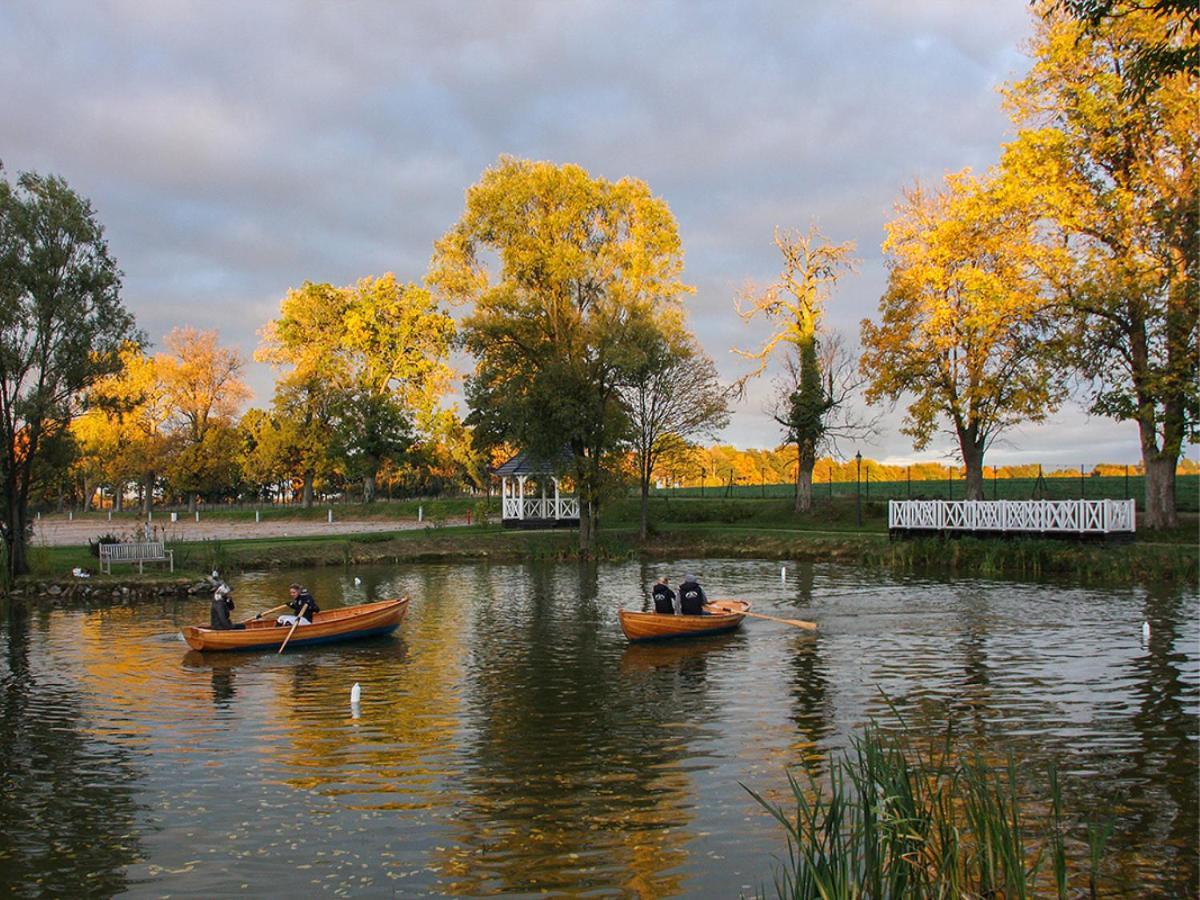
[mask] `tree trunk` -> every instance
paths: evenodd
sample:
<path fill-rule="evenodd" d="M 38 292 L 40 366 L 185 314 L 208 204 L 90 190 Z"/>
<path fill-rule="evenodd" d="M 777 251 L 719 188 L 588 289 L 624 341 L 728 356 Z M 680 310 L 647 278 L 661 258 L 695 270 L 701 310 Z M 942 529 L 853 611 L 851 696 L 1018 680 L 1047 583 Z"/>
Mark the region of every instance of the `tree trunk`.
<path fill-rule="evenodd" d="M 1145 470 L 1145 508 L 1143 521 L 1146 527 L 1155 529 L 1175 527 L 1178 523 L 1175 499 L 1175 487 L 1177 459 L 1166 453 L 1144 454 L 1143 459 Z"/>
<path fill-rule="evenodd" d="M 984 479 L 983 475 L 984 441 L 966 434 L 960 434 L 959 438 L 961 451 L 966 471 L 966 479 L 965 500 L 984 500 Z"/>
<path fill-rule="evenodd" d="M 363 476 L 363 503 L 368 504 L 373 503 L 376 497 L 376 485 L 377 475 L 376 471 L 372 471 Z"/>
<path fill-rule="evenodd" d="M 312 470 L 308 470 L 303 473 L 302 502 L 301 504 L 303 509 L 309 509 L 313 507 L 314 491 L 314 480 L 315 474 Z"/>
<path fill-rule="evenodd" d="M 121 483 L 115 483 L 112 485 L 113 495 L 113 511 L 120 513 L 123 511 L 123 499 L 124 485 Z"/>
<path fill-rule="evenodd" d="M 142 487 L 143 487 L 142 507 L 141 514 L 144 516 L 149 516 L 152 510 L 153 496 L 153 491 L 155 480 L 155 472 L 148 472 L 144 474 Z"/>
<path fill-rule="evenodd" d="M 640 488 L 640 537 L 644 542 L 648 535 L 648 512 L 649 482 L 647 478 L 642 478 Z"/>
<path fill-rule="evenodd" d="M 190 516 L 196 512 L 196 494 L 189 492 L 188 497 L 187 511 Z"/>
<path fill-rule="evenodd" d="M 812 511 L 812 480 L 815 463 L 815 455 L 814 448 L 805 441 L 798 446 L 798 461 L 794 512 L 798 514 Z"/>

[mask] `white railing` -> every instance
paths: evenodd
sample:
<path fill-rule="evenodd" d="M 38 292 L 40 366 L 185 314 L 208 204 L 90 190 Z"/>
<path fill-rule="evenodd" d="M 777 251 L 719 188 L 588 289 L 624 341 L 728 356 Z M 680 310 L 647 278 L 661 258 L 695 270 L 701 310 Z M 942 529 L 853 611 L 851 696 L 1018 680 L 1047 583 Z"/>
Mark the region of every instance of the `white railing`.
<path fill-rule="evenodd" d="M 580 515 L 578 498 L 567 497 L 553 498 L 534 498 L 504 497 L 502 505 L 502 519 L 540 519 L 547 520 L 578 519 Z"/>
<path fill-rule="evenodd" d="M 891 500 L 889 504 L 889 530 L 982 531 L 1068 533 L 1107 533 L 1135 531 L 1135 500 L 989 501 Z"/>

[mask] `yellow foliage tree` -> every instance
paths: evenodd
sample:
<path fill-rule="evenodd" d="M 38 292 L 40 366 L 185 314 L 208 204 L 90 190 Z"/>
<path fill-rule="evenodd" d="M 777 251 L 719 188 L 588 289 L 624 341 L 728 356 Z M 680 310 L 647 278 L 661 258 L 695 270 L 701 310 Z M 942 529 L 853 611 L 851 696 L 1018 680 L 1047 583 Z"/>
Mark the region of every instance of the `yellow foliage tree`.
<path fill-rule="evenodd" d="M 1020 203 L 1013 203 L 998 180 L 961 173 L 947 176 L 943 191 L 929 194 L 919 187 L 905 193 L 896 218 L 887 225 L 883 250 L 890 256 L 888 289 L 880 303 L 880 321 L 863 320 L 861 372 L 868 379 L 867 402 L 911 397 L 902 429 L 913 438 L 917 450 L 928 445 L 940 421 L 947 420 L 959 446 L 966 473 L 968 499 L 982 499 L 984 453 L 998 434 L 1017 423 L 1042 421 L 1065 396 L 1064 383 L 1042 341 L 1047 329 L 1038 273 L 1054 265 L 1053 257 L 1035 242 L 1037 219 Z"/>

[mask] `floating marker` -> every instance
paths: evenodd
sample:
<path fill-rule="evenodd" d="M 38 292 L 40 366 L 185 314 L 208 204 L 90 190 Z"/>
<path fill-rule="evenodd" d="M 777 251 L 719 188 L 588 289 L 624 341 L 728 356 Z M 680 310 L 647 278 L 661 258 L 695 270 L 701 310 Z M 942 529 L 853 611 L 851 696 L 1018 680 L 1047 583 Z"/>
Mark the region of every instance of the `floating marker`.
<path fill-rule="evenodd" d="M 357 704 L 360 702 L 361 692 L 360 684 L 356 681 L 351 689 L 350 698 L 351 704 Z"/>
<path fill-rule="evenodd" d="M 1150 626 L 1148 622 L 1144 622 L 1142 629 L 1142 637 L 1144 643 L 1148 643 L 1150 639 L 1150 635 L 1151 631 Z"/>
<path fill-rule="evenodd" d="M 355 586 L 359 586 L 362 583 L 360 578 L 356 576 L 355 578 L 354 576 L 354 582 Z"/>
<path fill-rule="evenodd" d="M 787 574 L 787 572 L 786 567 L 782 567 L 781 570 L 781 580 L 786 580 Z"/>

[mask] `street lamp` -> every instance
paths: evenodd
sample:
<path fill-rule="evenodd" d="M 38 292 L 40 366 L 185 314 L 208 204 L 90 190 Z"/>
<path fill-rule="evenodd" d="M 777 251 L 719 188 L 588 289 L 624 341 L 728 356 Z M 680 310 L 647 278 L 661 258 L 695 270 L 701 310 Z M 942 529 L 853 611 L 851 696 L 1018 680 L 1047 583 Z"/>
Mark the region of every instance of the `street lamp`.
<path fill-rule="evenodd" d="M 861 528 L 862 524 L 861 491 L 861 470 L 862 458 L 861 453 L 856 451 L 856 525 Z"/>

